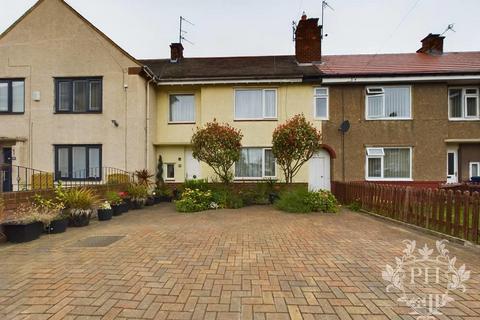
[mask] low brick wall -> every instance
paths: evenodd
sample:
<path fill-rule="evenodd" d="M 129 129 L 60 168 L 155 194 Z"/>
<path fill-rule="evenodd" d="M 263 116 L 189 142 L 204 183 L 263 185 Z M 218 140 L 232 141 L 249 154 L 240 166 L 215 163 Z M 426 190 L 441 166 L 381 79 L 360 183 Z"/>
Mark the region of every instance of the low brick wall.
<path fill-rule="evenodd" d="M 248 182 L 234 182 L 230 184 L 231 187 L 238 190 L 254 190 L 258 184 L 263 182 L 246 181 Z M 274 189 L 280 191 L 284 190 L 288 188 L 295 188 L 301 186 L 308 187 L 308 183 L 294 183 L 290 184 L 282 183 L 274 183 Z M 171 190 L 183 188 L 183 183 L 168 183 L 167 181 L 166 186 Z M 218 183 L 208 183 L 208 185 L 216 186 L 220 186 L 224 184 Z"/>

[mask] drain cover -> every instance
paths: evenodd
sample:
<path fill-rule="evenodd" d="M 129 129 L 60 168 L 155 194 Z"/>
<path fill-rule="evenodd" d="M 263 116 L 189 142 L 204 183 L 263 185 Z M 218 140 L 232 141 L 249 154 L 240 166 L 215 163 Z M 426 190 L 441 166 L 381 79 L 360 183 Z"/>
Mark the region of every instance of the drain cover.
<path fill-rule="evenodd" d="M 125 237 L 126 236 L 93 236 L 77 241 L 76 243 L 72 244 L 72 247 L 106 247 L 121 239 Z"/>

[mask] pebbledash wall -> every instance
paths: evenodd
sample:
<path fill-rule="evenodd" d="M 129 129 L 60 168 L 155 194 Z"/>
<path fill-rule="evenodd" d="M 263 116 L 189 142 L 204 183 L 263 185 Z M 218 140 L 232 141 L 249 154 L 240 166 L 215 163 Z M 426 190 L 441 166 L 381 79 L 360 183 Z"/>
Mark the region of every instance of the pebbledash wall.
<path fill-rule="evenodd" d="M 151 141 L 155 126 L 155 87 L 139 74 L 129 74 L 128 69 L 142 67 L 139 63 L 116 45 L 64 2 L 57 0 L 41 0 L 0 38 L 0 78 L 25 78 L 25 112 L 21 114 L 0 114 L 0 147 L 13 147 L 15 154 L 14 164 L 51 172 L 54 172 L 54 144 L 102 144 L 102 165 L 131 171 L 147 167 L 153 171 L 155 163 Z M 101 77 L 103 81 L 103 109 L 101 113 L 83 114 L 55 114 L 55 77 Z M 34 101 L 31 97 L 34 92 L 40 93 L 40 101 Z M 147 139 L 146 134 L 147 121 L 150 131 Z M 118 128 L 113 124 L 112 120 L 116 121 Z"/>

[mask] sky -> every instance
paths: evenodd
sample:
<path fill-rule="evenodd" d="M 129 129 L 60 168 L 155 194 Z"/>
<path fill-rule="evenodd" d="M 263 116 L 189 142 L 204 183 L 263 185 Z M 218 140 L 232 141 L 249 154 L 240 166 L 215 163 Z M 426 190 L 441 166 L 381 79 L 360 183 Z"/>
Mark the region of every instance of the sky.
<path fill-rule="evenodd" d="M 170 54 L 169 43 L 178 41 L 179 15 L 184 16 L 195 25 L 185 25 L 186 37 L 195 44 L 184 43 L 186 57 L 217 56 L 237 56 L 294 54 L 294 44 L 292 40 L 292 21 L 298 21 L 304 11 L 308 17 L 321 17 L 321 0 L 94 0 L 66 0 L 69 4 L 124 49 L 136 58 L 167 58 Z M 441 33 L 453 22 L 455 32 L 446 32 L 445 51 L 480 51 L 480 0 L 327 0 L 332 9 L 325 10 L 325 33 L 329 35 L 323 41 L 323 54 L 383 53 L 414 52 L 420 47 L 420 40 L 429 33 Z M 36 0 L 0 0 L 0 32 L 2 32 L 34 4 Z"/>

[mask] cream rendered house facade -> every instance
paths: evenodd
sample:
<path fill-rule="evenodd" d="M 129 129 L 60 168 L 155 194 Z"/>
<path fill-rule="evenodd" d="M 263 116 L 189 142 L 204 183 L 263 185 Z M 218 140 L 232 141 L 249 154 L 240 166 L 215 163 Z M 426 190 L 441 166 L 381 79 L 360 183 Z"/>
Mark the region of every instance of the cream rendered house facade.
<path fill-rule="evenodd" d="M 0 36 L 0 162 L 51 172 L 59 173 L 63 179 L 76 178 L 99 178 L 101 167 L 112 167 L 130 171 L 146 168 L 153 170 L 155 163 L 153 146 L 150 142 L 155 132 L 155 109 L 156 94 L 153 80 L 148 77 L 146 68 L 97 29 L 66 3 L 59 0 L 40 0 L 15 23 Z"/>

